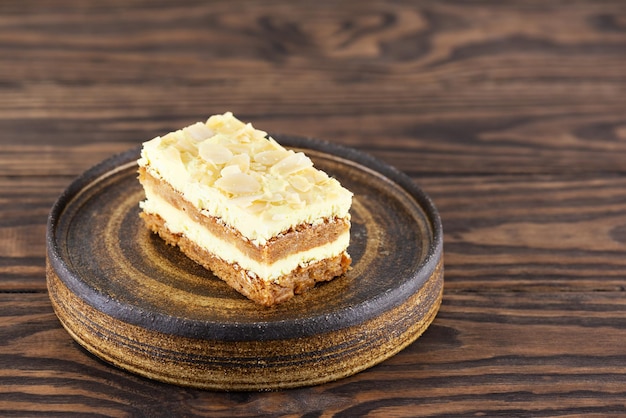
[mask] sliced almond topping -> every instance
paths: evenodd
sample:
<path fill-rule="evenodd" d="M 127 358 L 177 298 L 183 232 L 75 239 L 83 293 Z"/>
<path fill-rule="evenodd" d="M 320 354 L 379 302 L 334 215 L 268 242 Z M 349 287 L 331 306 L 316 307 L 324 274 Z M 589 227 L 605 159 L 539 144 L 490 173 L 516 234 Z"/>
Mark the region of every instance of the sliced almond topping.
<path fill-rule="evenodd" d="M 221 170 L 220 175 L 224 177 L 227 177 L 231 175 L 241 173 L 241 168 L 237 165 L 228 165 Z"/>
<path fill-rule="evenodd" d="M 229 193 L 236 195 L 251 193 L 255 193 L 261 190 L 261 185 L 252 175 L 244 173 L 238 172 L 236 173 L 231 173 L 220 178 L 215 182 L 215 186 Z"/>
<path fill-rule="evenodd" d="M 292 187 L 300 192 L 306 192 L 312 188 L 313 184 L 312 183 L 308 181 L 306 177 L 301 175 L 293 175 L 288 178 L 288 180 Z"/>
<path fill-rule="evenodd" d="M 273 168 L 269 169 L 283 176 L 286 176 L 312 166 L 313 164 L 311 160 L 301 152 L 296 153 L 292 153 L 271 167 Z"/>
<path fill-rule="evenodd" d="M 275 164 L 287 156 L 289 154 L 284 150 L 271 150 L 265 151 L 260 152 L 254 156 L 254 161 L 262 164 L 266 166 L 271 166 Z"/>
<path fill-rule="evenodd" d="M 198 122 L 185 128 L 184 127 L 184 131 L 191 136 L 194 140 L 199 141 L 206 139 L 214 135 L 214 131 L 209 128 L 203 122 Z"/>
<path fill-rule="evenodd" d="M 249 151 L 249 144 L 234 142 L 230 142 L 232 143 L 226 143 L 225 146 L 235 155 L 241 154 L 250 152 Z"/>
<path fill-rule="evenodd" d="M 209 142 L 205 141 L 198 146 L 199 154 L 204 160 L 217 165 L 224 164 L 230 160 L 233 156 L 232 152 L 229 149 L 222 145 Z"/>
<path fill-rule="evenodd" d="M 177 165 L 181 164 L 180 151 L 179 149 L 174 146 L 169 146 L 165 148 L 164 147 L 163 154 L 167 160 L 168 160 Z"/>
<path fill-rule="evenodd" d="M 233 203 L 243 208 L 248 208 L 252 206 L 259 201 L 263 196 L 262 192 L 261 194 L 257 193 L 258 194 L 248 194 L 237 197 L 231 200 Z M 261 202 L 264 206 L 266 202 Z"/>
<path fill-rule="evenodd" d="M 267 171 L 267 167 L 264 165 L 260 163 L 256 162 L 251 162 L 250 165 L 250 169 L 257 172 L 262 173 L 266 171 Z"/>
<path fill-rule="evenodd" d="M 249 155 L 244 153 L 245 154 L 241 154 L 235 155 L 229 162 L 228 160 L 228 165 L 235 165 L 239 166 L 239 167 L 242 172 L 246 172 L 249 171 L 250 167 L 250 159 Z"/>

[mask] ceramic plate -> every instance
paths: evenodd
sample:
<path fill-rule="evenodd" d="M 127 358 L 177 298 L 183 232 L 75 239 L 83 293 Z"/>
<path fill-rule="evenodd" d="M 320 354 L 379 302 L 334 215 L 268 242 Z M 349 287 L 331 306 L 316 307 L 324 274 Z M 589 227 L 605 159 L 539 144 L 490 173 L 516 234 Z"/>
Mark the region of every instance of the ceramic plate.
<path fill-rule="evenodd" d="M 388 358 L 419 337 L 433 319 L 440 304 L 443 285 L 442 229 L 440 220 L 432 201 L 405 175 L 378 160 L 357 151 L 318 140 L 281 136 L 274 136 L 284 146 L 305 152 L 318 168 L 337 178 L 343 185 L 354 193 L 350 249 L 352 268 L 346 274 L 274 308 L 264 308 L 245 298 L 146 229 L 138 214 L 143 191 L 137 179 L 138 148 L 110 158 L 83 174 L 69 186 L 53 207 L 48 221 L 48 286 L 55 311 L 70 334 L 91 352 L 118 366 L 152 378 L 182 385 L 220 389 L 262 390 L 317 384 L 347 376 Z M 308 371 L 314 362 L 317 372 Z"/>

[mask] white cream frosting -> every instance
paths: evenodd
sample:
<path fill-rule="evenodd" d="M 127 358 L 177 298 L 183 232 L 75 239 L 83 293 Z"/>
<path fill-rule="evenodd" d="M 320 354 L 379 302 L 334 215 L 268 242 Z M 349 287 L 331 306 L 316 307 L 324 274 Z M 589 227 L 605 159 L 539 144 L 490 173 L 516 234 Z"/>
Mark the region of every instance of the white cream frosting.
<path fill-rule="evenodd" d="M 228 112 L 222 115 L 211 116 L 205 123 L 200 122 L 144 143 L 138 164 L 143 167 L 153 176 L 167 182 L 203 213 L 218 218 L 226 224 L 235 228 L 245 237 L 258 245 L 262 245 L 274 236 L 302 223 L 314 224 L 322 219 L 336 217 L 349 219 L 349 211 L 352 200 L 352 193 L 341 186 L 337 180 L 314 168 L 311 160 L 303 153 L 285 149 L 264 132 L 242 122 Z"/>
<path fill-rule="evenodd" d="M 143 210 L 147 213 L 157 214 L 165 220 L 166 227 L 173 233 L 181 233 L 204 249 L 231 264 L 237 264 L 242 268 L 252 273 L 263 280 L 277 282 L 280 277 L 291 272 L 299 266 L 304 267 L 311 263 L 341 254 L 348 245 L 350 236 L 348 231 L 339 236 L 335 241 L 312 249 L 292 254 L 273 263 L 261 263 L 246 256 L 234 245 L 215 236 L 208 230 L 193 220 L 184 212 L 179 210 L 155 193 L 149 186 L 146 190 L 147 200 L 141 203 Z"/>

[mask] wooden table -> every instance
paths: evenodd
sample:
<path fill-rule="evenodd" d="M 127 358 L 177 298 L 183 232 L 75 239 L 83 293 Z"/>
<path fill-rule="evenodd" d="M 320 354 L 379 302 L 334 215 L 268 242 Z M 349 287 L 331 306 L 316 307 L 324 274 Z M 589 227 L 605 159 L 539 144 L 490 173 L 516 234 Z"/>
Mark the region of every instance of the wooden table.
<path fill-rule="evenodd" d="M 104 2 L 9 0 L 0 4 L 0 416 L 98 413 L 107 416 L 244 416 L 265 414 L 315 416 L 436 416 L 477 415 L 495 416 L 626 415 L 626 5 L 623 1 L 385 1 L 307 2 L 279 1 L 157 2 L 119 0 Z M 45 284 L 45 225 L 50 206 L 72 179 L 94 164 L 154 136 L 227 110 L 265 130 L 320 138 L 368 152 L 405 172 L 432 197 L 440 212 L 445 234 L 445 292 L 439 315 L 423 336 L 395 357 L 355 376 L 321 386 L 271 393 L 222 393 L 190 389 L 149 381 L 110 366 L 81 349 L 61 326 L 52 310 Z"/>

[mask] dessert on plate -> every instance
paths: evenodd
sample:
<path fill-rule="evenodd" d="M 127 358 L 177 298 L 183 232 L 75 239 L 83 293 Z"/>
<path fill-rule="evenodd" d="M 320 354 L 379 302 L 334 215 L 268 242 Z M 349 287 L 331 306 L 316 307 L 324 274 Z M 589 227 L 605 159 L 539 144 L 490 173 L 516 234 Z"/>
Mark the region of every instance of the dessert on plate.
<path fill-rule="evenodd" d="M 318 282 L 330 280 L 346 272 L 352 260 L 347 252 L 350 236 L 350 212 L 352 194 L 335 179 L 314 167 L 312 161 L 305 154 L 284 148 L 264 132 L 242 122 L 228 112 L 143 143 L 139 165 L 139 178 L 147 198 L 140 203 L 142 217 L 148 227 L 171 245 L 178 246 L 183 253 L 212 272 L 242 294 L 261 305 L 273 306 L 313 287 Z"/>

